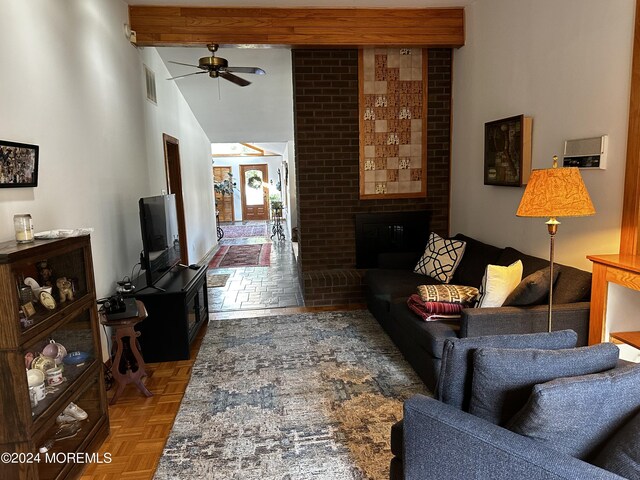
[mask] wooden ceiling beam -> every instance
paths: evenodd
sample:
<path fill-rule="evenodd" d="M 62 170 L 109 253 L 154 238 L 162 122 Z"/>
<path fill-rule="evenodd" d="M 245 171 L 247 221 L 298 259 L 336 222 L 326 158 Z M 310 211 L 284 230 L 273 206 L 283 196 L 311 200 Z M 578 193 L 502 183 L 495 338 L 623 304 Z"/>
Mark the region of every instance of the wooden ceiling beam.
<path fill-rule="evenodd" d="M 224 8 L 129 6 L 130 27 L 138 34 L 136 44 L 140 46 L 163 46 L 202 45 L 213 43 L 233 45 L 240 44 L 288 45 L 298 47 L 327 46 L 387 46 L 396 45 L 422 47 L 459 47 L 464 45 L 464 8 L 390 9 L 357 9 L 281 8 Z"/>

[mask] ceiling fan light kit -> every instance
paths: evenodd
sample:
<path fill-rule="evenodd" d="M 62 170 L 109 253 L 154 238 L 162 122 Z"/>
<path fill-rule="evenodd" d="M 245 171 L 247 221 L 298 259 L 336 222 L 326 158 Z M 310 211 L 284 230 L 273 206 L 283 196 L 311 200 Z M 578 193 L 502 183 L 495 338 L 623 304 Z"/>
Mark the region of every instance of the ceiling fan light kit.
<path fill-rule="evenodd" d="M 207 47 L 211 53 L 211 56 L 199 58 L 198 65 L 194 65 L 171 61 L 170 63 L 192 67 L 201 69 L 202 71 L 172 77 L 167 80 L 174 80 L 197 74 L 208 73 L 211 78 L 222 78 L 242 87 L 252 84 L 250 82 L 232 73 L 242 73 L 263 75 L 267 73 L 263 69 L 256 67 L 234 67 L 228 65 L 228 61 L 224 58 L 215 56 L 215 53 L 218 49 L 218 44 L 209 44 Z"/>

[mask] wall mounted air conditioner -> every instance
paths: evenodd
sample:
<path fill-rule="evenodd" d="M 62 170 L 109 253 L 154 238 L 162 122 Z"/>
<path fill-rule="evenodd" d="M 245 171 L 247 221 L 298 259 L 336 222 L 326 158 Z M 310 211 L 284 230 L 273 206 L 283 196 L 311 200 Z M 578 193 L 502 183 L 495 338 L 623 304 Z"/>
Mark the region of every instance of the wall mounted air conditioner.
<path fill-rule="evenodd" d="M 603 136 L 591 138 L 565 141 L 563 160 L 563 167 L 576 167 L 586 169 L 606 169 L 607 150 L 608 142 L 608 134 Z"/>

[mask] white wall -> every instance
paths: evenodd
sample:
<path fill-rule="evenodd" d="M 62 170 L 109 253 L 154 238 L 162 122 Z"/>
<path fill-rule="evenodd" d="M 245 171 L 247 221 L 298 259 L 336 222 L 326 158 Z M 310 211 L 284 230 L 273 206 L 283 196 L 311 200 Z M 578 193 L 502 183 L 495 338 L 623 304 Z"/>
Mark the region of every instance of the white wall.
<path fill-rule="evenodd" d="M 176 88 L 170 89 L 158 82 L 159 107 L 150 105 L 144 97 L 143 60 L 158 68 L 153 49 L 139 50 L 130 45 L 123 34 L 123 25 L 128 19 L 127 6 L 119 0 L 94 0 L 55 2 L 44 0 L 3 0 L 0 5 L 3 26 L 0 30 L 0 63 L 2 70 L 0 77 L 0 139 L 40 145 L 39 183 L 36 188 L 0 189 L 0 241 L 13 239 L 12 217 L 16 213 L 32 213 L 36 231 L 60 228 L 93 227 L 92 246 L 98 297 L 112 293 L 117 280 L 130 273 L 141 249 L 137 202 L 139 197 L 159 193 L 165 183 L 162 149 L 162 131 L 180 139 L 187 213 L 190 262 L 198 261 L 215 242 L 209 141 L 193 118 Z"/>
<path fill-rule="evenodd" d="M 292 239 L 292 229 L 298 226 L 297 190 L 297 181 L 295 157 L 294 142 L 288 142 L 288 186 L 287 190 L 288 200 L 288 209 L 289 213 L 288 218 L 289 238 Z"/>
<path fill-rule="evenodd" d="M 155 73 L 158 100 L 157 105 L 145 100 L 145 133 L 149 162 L 147 171 L 149 178 L 151 194 L 156 195 L 167 189 L 164 162 L 164 147 L 162 135 L 164 133 L 178 139 L 183 185 L 183 193 L 187 231 L 189 263 L 197 263 L 217 242 L 215 231 L 215 216 L 213 192 L 213 182 L 210 157 L 211 143 L 175 83 L 167 81 L 169 73 L 155 48 L 146 48 L 141 50 L 141 58 L 145 65 Z"/>
<path fill-rule="evenodd" d="M 531 254 L 547 258 L 549 241 L 544 219 L 517 218 L 515 214 L 524 188 L 483 186 L 483 131 L 485 122 L 520 114 L 533 116 L 533 168 L 550 168 L 552 155 L 557 154 L 561 157 L 564 140 L 609 134 L 609 158 L 607 171 L 581 171 L 597 211 L 594 217 L 562 219 L 556 239 L 556 261 L 591 270 L 586 254 L 614 253 L 618 251 L 623 189 L 635 1 L 631 0 L 480 0 L 466 8 L 466 46 L 454 52 L 452 184 L 451 233 L 462 232 L 489 243 L 501 246 L 509 245 Z"/>

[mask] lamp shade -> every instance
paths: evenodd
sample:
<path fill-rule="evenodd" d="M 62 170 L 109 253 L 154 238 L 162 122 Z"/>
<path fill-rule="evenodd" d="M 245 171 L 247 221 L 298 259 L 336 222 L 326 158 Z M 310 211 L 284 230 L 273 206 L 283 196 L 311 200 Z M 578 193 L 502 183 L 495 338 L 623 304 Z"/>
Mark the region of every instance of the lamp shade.
<path fill-rule="evenodd" d="M 562 168 L 556 168 L 533 170 L 530 177 L 516 214 L 521 217 L 547 217 L 586 216 L 595 214 L 595 210 L 578 168 L 574 167 L 566 167 Z"/>

